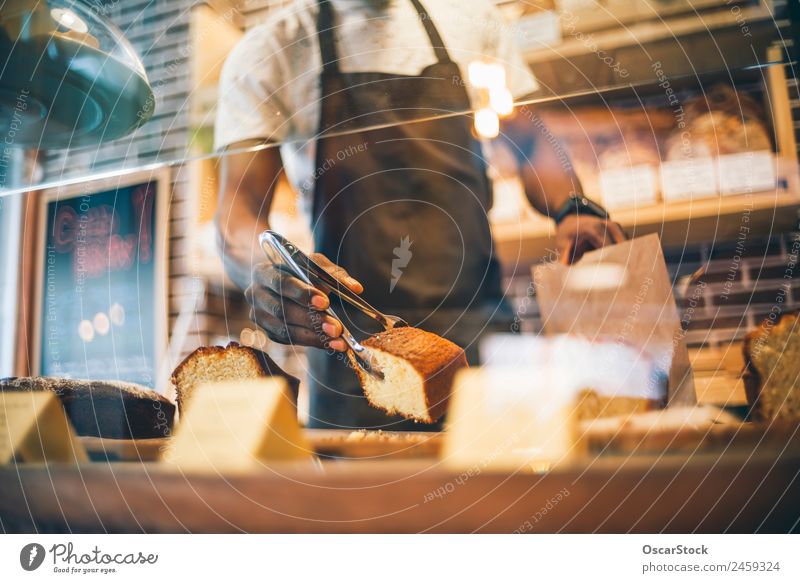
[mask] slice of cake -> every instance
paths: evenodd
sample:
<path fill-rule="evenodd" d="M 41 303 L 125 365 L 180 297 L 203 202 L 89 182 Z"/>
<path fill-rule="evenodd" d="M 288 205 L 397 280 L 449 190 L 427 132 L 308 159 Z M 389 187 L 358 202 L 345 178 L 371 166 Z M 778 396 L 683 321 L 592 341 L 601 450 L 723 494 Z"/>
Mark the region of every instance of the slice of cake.
<path fill-rule="evenodd" d="M 747 396 L 753 418 L 760 421 L 779 420 L 800 420 L 800 316 L 796 313 L 783 314 L 777 321 L 766 318 L 760 326 L 746 337 L 744 343 L 745 373 L 743 377 Z"/>
<path fill-rule="evenodd" d="M 299 386 L 299 380 L 283 371 L 267 354 L 254 348 L 243 346 L 231 341 L 227 346 L 200 347 L 184 359 L 173 372 L 171 379 L 176 389 L 178 409 L 182 414 L 190 397 L 195 388 L 206 383 L 248 379 L 272 376 L 281 376 L 285 378 L 295 399 Z"/>
<path fill-rule="evenodd" d="M 86 436 L 95 436 L 112 439 L 137 439 L 169 437 L 172 430 L 175 406 L 170 400 L 150 389 L 133 383 L 103 380 L 78 380 L 50 377 L 13 377 L 0 380 L 0 391 L 51 391 L 59 397 L 77 435 Z"/>
<path fill-rule="evenodd" d="M 458 370 L 468 366 L 464 351 L 455 344 L 437 335 L 412 327 L 401 327 L 380 333 L 361 343 L 371 350 L 377 364 L 383 374 L 383 379 L 362 370 L 356 363 L 352 354 L 348 354 L 370 404 L 391 414 L 396 414 L 425 423 L 435 423 L 446 411 L 454 377 Z"/>

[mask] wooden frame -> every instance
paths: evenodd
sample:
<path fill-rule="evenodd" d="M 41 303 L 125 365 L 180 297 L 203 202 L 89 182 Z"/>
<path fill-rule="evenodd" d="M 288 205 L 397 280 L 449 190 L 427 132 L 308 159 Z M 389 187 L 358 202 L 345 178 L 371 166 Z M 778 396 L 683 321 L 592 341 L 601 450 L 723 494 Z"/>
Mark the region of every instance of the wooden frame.
<path fill-rule="evenodd" d="M 37 205 L 36 231 L 33 260 L 28 263 L 34 267 L 34 291 L 31 302 L 32 322 L 29 351 L 32 356 L 30 375 L 42 375 L 42 345 L 45 277 L 44 271 L 47 235 L 47 210 L 50 203 L 56 200 L 63 201 L 86 196 L 91 197 L 103 193 L 133 186 L 155 183 L 155 198 L 152 209 L 154 214 L 153 245 L 154 252 L 153 269 L 155 295 L 153 303 L 153 349 L 154 358 L 152 374 L 152 386 L 161 393 L 165 388 L 159 375 L 160 361 L 165 356 L 168 336 L 168 282 L 169 200 L 171 193 L 171 172 L 167 167 L 153 170 L 137 172 L 128 175 L 96 180 L 65 187 L 55 187 L 42 192 Z"/>

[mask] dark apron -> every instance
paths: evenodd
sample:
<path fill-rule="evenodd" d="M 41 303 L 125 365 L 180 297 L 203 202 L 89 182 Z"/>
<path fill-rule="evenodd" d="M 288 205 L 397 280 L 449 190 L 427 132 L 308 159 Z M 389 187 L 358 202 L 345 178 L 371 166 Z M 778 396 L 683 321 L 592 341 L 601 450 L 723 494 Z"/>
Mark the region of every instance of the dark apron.
<path fill-rule="evenodd" d="M 472 116 L 465 114 L 425 121 L 414 121 L 451 112 L 468 112 L 471 106 L 458 65 L 451 60 L 431 19 L 418 0 L 410 0 L 417 9 L 438 60 L 415 77 L 380 73 L 344 73 L 339 70 L 334 33 L 334 18 L 329 1 L 320 1 L 317 24 L 323 67 L 321 75 L 321 112 L 317 144 L 312 226 L 316 250 L 341 266 L 364 285 L 364 298 L 383 312 L 402 316 L 411 324 L 448 338 L 465 348 L 472 363 L 476 365 L 479 336 L 491 328 L 509 331 L 511 318 L 500 289 L 500 268 L 496 262 L 487 214 L 491 204 L 491 190 L 479 142 L 472 136 Z M 432 429 L 388 416 L 369 406 L 355 377 L 340 356 L 309 350 L 310 427 L 379 427 L 387 430 Z M 332 307 L 352 332 L 362 338 L 379 330 L 372 322 L 332 297 Z M 382 129 L 364 130 L 359 128 L 381 125 Z M 329 135 L 347 130 L 348 135 Z"/>

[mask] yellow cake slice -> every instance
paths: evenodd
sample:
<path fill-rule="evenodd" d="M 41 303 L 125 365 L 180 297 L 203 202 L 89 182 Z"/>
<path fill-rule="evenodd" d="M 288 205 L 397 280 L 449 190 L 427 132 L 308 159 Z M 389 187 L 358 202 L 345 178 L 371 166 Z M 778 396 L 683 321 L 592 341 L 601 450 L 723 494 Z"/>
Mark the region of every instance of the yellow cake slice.
<path fill-rule="evenodd" d="M 217 346 L 199 348 L 192 353 L 174 370 L 171 379 L 176 389 L 178 409 L 182 414 L 185 410 L 187 402 L 196 387 L 208 383 L 250 379 L 273 376 L 280 376 L 286 379 L 292 394 L 296 398 L 299 385 L 299 380 L 285 372 L 264 352 L 232 342 L 225 347 Z"/>
<path fill-rule="evenodd" d="M 356 364 L 352 355 L 348 354 L 370 404 L 391 414 L 396 414 L 425 423 L 433 423 L 440 419 L 446 411 L 454 377 L 458 370 L 468 366 L 464 351 L 452 342 L 432 333 L 414 327 L 401 327 L 377 334 L 361 344 L 370 349 L 378 366 L 383 374 L 383 379 L 367 373 Z"/>

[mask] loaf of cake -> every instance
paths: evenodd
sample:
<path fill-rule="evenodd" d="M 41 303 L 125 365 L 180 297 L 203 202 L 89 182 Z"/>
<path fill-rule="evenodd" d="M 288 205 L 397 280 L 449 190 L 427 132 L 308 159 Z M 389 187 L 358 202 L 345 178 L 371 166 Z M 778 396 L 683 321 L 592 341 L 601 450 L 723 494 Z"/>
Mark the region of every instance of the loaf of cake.
<path fill-rule="evenodd" d="M 216 346 L 199 348 L 186 357 L 174 370 L 171 379 L 176 391 L 179 412 L 183 413 L 191 394 L 198 386 L 206 383 L 248 379 L 273 376 L 280 376 L 286 379 L 292 394 L 296 398 L 299 387 L 299 380 L 283 371 L 266 353 L 250 347 L 242 346 L 235 342 L 230 342 L 226 347 Z"/>
<path fill-rule="evenodd" d="M 383 375 L 382 379 L 366 372 L 357 365 L 352 354 L 348 353 L 351 363 L 359 378 L 360 383 L 370 404 L 391 414 L 397 414 L 424 423 L 433 423 L 440 419 L 446 411 L 454 377 L 458 370 L 468 366 L 464 351 L 452 342 L 434 334 L 412 327 L 400 327 L 375 335 L 361 343 L 370 350 Z"/>
<path fill-rule="evenodd" d="M 0 391 L 52 391 L 60 398 L 66 413 L 76 433 L 83 436 L 95 436 L 114 439 L 130 439 L 161 438 L 170 436 L 174 422 L 175 405 L 165 397 L 145 387 L 132 383 L 102 380 L 92 381 L 45 377 L 14 377 L 0 380 Z"/>
<path fill-rule="evenodd" d="M 752 419 L 762 421 L 785 420 L 800 421 L 800 315 L 796 313 L 786 313 L 776 320 L 767 318 L 752 332 L 745 339 L 743 346 L 745 363 L 744 383 Z"/>

